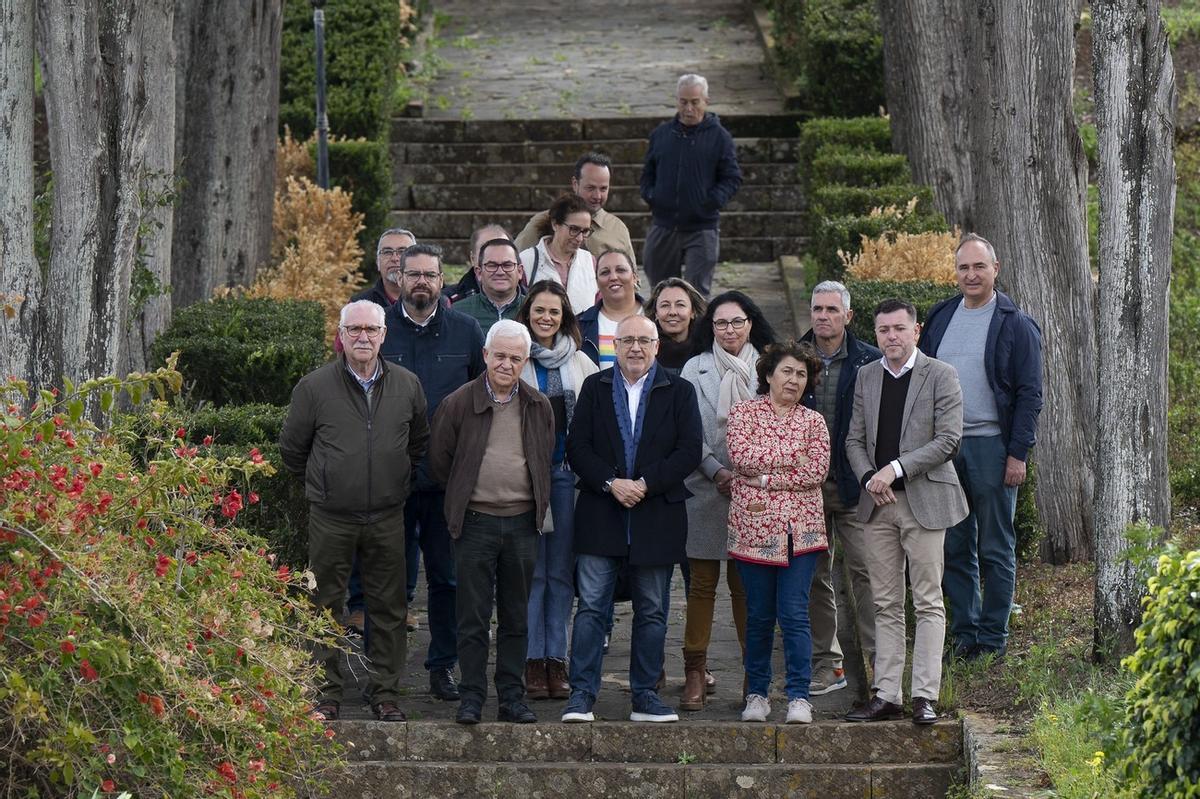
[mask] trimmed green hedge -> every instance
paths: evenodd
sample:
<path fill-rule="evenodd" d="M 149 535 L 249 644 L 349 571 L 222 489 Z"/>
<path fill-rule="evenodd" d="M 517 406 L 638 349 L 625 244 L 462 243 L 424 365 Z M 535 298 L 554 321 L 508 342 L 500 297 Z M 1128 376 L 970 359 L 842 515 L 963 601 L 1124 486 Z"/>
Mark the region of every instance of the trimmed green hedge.
<path fill-rule="evenodd" d="M 934 304 L 955 294 L 957 289 L 953 286 L 925 281 L 892 282 L 888 281 L 857 281 L 849 279 L 844 282 L 851 295 L 851 306 L 855 312 L 849 327 L 855 336 L 870 343 L 875 344 L 873 310 L 884 299 L 897 298 L 910 302 L 916 307 L 920 324 L 924 322 L 928 311 Z"/>
<path fill-rule="evenodd" d="M 861 235 L 876 239 L 886 231 L 910 233 L 942 232 L 948 229 L 944 216 L 937 212 L 926 214 L 916 213 L 898 218 L 866 215 L 819 218 L 810 251 L 818 261 L 821 279 L 841 279 L 845 268 L 838 256 L 838 249 L 856 254 L 861 248 Z"/>
<path fill-rule="evenodd" d="M 869 151 L 821 148 L 807 167 L 810 177 L 810 185 L 814 187 L 835 184 L 860 187 L 876 187 L 885 185 L 911 182 L 911 172 L 907 157 L 902 154 L 873 152 Z"/>
<path fill-rule="evenodd" d="M 798 159 L 802 164 L 810 162 L 821 148 L 840 145 L 861 150 L 870 150 L 883 153 L 890 152 L 891 146 L 890 119 L 878 116 L 859 117 L 826 117 L 813 119 L 800 124 L 799 147 Z"/>
<path fill-rule="evenodd" d="M 399 63 L 402 30 L 399 4 L 393 0 L 328 0 L 325 6 L 325 41 L 327 96 L 327 110 L 331 132 L 350 138 L 382 139 L 386 137 L 391 100 Z M 279 126 L 281 134 L 286 124 L 297 139 L 306 139 L 315 129 L 315 47 L 311 4 L 304 2 L 285 3 L 281 49 Z"/>
<path fill-rule="evenodd" d="M 879 108 L 886 105 L 883 65 L 883 36 L 875 0 L 807 0 L 803 5 L 800 36 L 800 56 L 804 78 L 802 84 L 809 109 L 816 114 L 830 116 L 850 116 L 877 113 Z"/>
<path fill-rule="evenodd" d="M 376 270 L 375 245 L 378 237 L 385 227 L 392 200 L 392 167 L 387 141 L 357 140 L 329 142 L 330 183 L 332 187 L 339 187 L 352 194 L 352 210 L 363 215 L 363 228 L 357 237 L 364 254 L 361 270 L 367 278 L 374 279 Z M 316 155 L 315 142 L 309 146 L 315 164 Z"/>
<path fill-rule="evenodd" d="M 812 189 L 809 201 L 809 211 L 815 217 L 861 216 L 869 214 L 872 209 L 892 206 L 903 207 L 915 196 L 918 201 L 915 212 L 919 214 L 928 215 L 936 213 L 933 204 L 933 193 L 931 187 L 910 183 L 898 183 L 876 187 L 849 186 L 842 184 L 823 185 Z"/>
<path fill-rule="evenodd" d="M 213 300 L 178 309 L 171 324 L 156 340 L 152 348 L 152 363 L 161 364 L 173 351 L 180 350 L 178 367 L 195 400 L 207 401 L 219 406 L 231 403 L 264 402 L 280 405 L 289 403 L 292 388 L 301 377 L 326 361 L 323 309 L 317 302 L 239 298 Z"/>

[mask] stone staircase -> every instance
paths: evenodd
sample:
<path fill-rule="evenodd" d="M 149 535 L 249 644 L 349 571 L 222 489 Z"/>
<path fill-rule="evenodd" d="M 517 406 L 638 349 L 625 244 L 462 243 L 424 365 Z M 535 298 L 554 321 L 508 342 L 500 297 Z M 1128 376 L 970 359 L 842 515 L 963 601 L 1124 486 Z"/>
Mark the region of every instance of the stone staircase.
<path fill-rule="evenodd" d="M 906 721 L 858 725 L 824 722 L 807 725 L 762 725 L 731 722 L 685 722 L 661 725 L 602 722 L 581 725 L 551 724 L 518 725 L 490 723 L 469 727 L 443 722 L 380 723 L 376 722 L 340 722 L 333 725 L 346 751 L 347 766 L 329 775 L 333 796 L 343 799 L 390 797 L 570 797 L 574 799 L 625 797 L 772 797 L 819 797 L 823 799 L 924 799 L 943 796 L 962 771 L 962 724 L 955 719 L 921 729 Z"/>
<path fill-rule="evenodd" d="M 574 163 L 584 151 L 595 150 L 608 155 L 614 163 L 607 209 L 627 222 L 639 257 L 650 216 L 639 195 L 638 185 L 648 134 L 664 117 L 607 119 L 463 120 L 395 118 L 391 128 L 391 151 L 394 168 L 393 210 L 388 224 L 412 229 L 421 241 L 435 242 L 445 248 L 448 263 L 465 263 L 467 242 L 473 229 L 486 222 L 499 222 L 516 235 L 534 212 L 547 208 L 554 197 L 569 189 Z M 796 136 L 801 116 L 794 114 L 722 116 L 722 122 L 735 137 L 744 184 L 721 216 L 721 261 L 763 262 L 798 253 L 803 241 L 802 194 L 796 179 Z"/>

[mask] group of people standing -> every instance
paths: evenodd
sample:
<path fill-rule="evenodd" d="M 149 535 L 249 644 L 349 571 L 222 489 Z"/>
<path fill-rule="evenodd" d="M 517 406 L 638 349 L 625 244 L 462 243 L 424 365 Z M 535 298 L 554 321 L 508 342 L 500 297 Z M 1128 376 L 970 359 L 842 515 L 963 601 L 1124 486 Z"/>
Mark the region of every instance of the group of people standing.
<path fill-rule="evenodd" d="M 913 655 L 913 722 L 935 721 L 945 627 L 942 587 L 951 601 L 955 655 L 968 658 L 1004 651 L 1016 569 L 1012 513 L 1040 408 L 1040 333 L 994 284 L 1000 266 L 989 243 L 969 235 L 955 254 L 961 294 L 932 309 L 919 352 L 915 308 L 893 299 L 873 310 L 878 349 L 852 336 L 850 295 L 839 282 L 820 283 L 812 294 L 813 329 L 800 341 L 781 341 L 751 297 L 733 290 L 708 300 L 718 212 L 740 182 L 731 140 L 710 112 L 703 78 L 684 76 L 677 87 L 678 115 L 653 134 L 641 187 L 655 217 L 643 256 L 661 278 L 643 299 L 627 227 L 605 209 L 611 164 L 592 152 L 577 162 L 571 188 L 513 240 L 497 225 L 483 226 L 471 239 L 470 272 L 455 286 L 444 286 L 440 250 L 397 228 L 383 233 L 377 247 L 380 281 L 341 309 L 337 358 L 299 381 L 280 440 L 285 466 L 304 479 L 311 506 L 309 541 L 317 607 L 339 613 L 348 589 L 362 593 L 370 671 L 367 695 L 379 720 L 402 721 L 399 686 L 418 557 L 425 558 L 430 643 L 425 663 L 434 696 L 458 703 L 459 723 L 481 721 L 493 612 L 497 620 L 495 684 L 501 722 L 534 722 L 528 699 L 565 699 L 563 722 L 591 722 L 612 622 L 615 587 L 625 582 L 633 604 L 629 676 L 632 721 L 677 721 L 678 713 L 660 696 L 672 572 L 681 563 L 687 583 L 682 710 L 700 710 L 716 683 L 706 663 L 723 563 L 745 669 L 743 721 L 768 720 L 774 633 L 782 630 L 788 723 L 812 722 L 811 696 L 846 687 L 830 569 L 833 542 L 841 546 L 851 580 L 857 634 L 874 670 L 873 697 L 846 717 L 853 722 L 893 718 L 903 711 L 906 571 L 917 617 Z M 316 652 L 325 669 L 315 711 L 329 721 L 339 716 L 343 680 L 337 650 Z M 661 155 L 691 135 L 703 146 Z"/>

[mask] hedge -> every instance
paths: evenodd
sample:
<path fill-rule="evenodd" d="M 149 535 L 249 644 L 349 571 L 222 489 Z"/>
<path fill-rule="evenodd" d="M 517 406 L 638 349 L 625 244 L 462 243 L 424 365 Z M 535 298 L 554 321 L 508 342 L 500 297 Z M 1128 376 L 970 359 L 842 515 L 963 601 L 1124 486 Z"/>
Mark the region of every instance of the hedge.
<path fill-rule="evenodd" d="M 873 310 L 883 300 L 893 298 L 905 299 L 917 308 L 918 322 L 924 323 L 928 311 L 934 304 L 955 294 L 957 290 L 952 286 L 925 281 L 898 282 L 878 281 L 858 281 L 847 279 L 845 284 L 851 296 L 851 306 L 855 312 L 849 326 L 852 333 L 860 339 L 874 344 L 876 340 L 874 329 Z"/>
<path fill-rule="evenodd" d="M 800 124 L 799 147 L 798 157 L 801 163 L 809 163 L 822 147 L 841 145 L 862 150 L 869 150 L 885 153 L 891 150 L 891 136 L 890 119 L 878 116 L 867 116 L 850 118 L 828 117 L 813 119 Z"/>
<path fill-rule="evenodd" d="M 352 194 L 352 211 L 363 214 L 363 228 L 358 237 L 359 244 L 364 253 L 362 270 L 369 279 L 375 278 L 375 246 L 377 238 L 384 229 L 392 203 L 392 171 L 389 149 L 386 141 L 354 140 L 333 141 L 329 143 L 330 187 L 339 187 Z M 315 141 L 310 147 L 315 164 Z"/>
<path fill-rule="evenodd" d="M 293 300 L 283 301 L 234 297 L 196 304 L 176 311 L 170 326 L 157 338 L 152 348 L 152 364 L 161 364 L 173 351 L 180 351 L 178 366 L 193 399 L 207 401 L 219 406 L 231 403 L 262 402 L 283 405 L 289 402 L 292 388 L 300 378 L 324 362 L 326 355 L 323 312 L 319 303 Z"/>
<path fill-rule="evenodd" d="M 401 26 L 400 5 L 396 0 L 329 0 L 325 5 L 325 46 L 328 119 L 332 133 L 351 138 L 382 139 L 386 137 L 391 101 L 400 59 Z M 285 3 L 281 48 L 279 129 L 281 134 L 286 124 L 297 138 L 306 139 L 315 128 L 315 48 L 311 4 L 304 2 Z"/>
<path fill-rule="evenodd" d="M 877 113 L 879 108 L 886 105 L 883 68 L 883 37 L 875 0 L 808 0 L 803 5 L 799 44 L 804 93 L 808 108 L 815 114 L 829 116 L 849 116 Z"/>
<path fill-rule="evenodd" d="M 896 153 L 881 153 L 859 150 L 847 150 L 839 148 L 821 148 L 809 164 L 800 166 L 802 170 L 806 169 L 810 177 L 809 182 L 814 189 L 824 185 L 839 184 L 858 187 L 874 187 L 892 184 L 911 182 L 911 172 L 907 156 Z"/>
<path fill-rule="evenodd" d="M 827 217 L 818 219 L 811 251 L 819 265 L 819 275 L 821 279 L 840 279 L 844 272 L 844 267 L 838 255 L 839 249 L 846 252 L 857 253 L 861 247 L 861 236 L 875 238 L 887 231 L 914 233 L 948 230 L 943 216 L 937 212 L 925 214 L 915 213 L 900 217 L 875 215 Z"/>
<path fill-rule="evenodd" d="M 810 194 L 809 211 L 815 217 L 859 216 L 866 215 L 874 208 L 885 208 L 890 206 L 903 207 L 915 196 L 918 200 L 915 213 L 926 215 L 935 213 L 932 188 L 924 185 L 909 183 L 898 183 L 870 188 L 840 184 L 832 184 L 815 187 Z"/>

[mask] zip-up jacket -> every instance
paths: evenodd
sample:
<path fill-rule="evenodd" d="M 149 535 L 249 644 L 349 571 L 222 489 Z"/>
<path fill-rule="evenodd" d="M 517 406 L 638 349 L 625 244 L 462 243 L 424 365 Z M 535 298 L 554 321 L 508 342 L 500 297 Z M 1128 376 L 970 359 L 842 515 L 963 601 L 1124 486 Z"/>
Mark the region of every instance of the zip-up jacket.
<path fill-rule="evenodd" d="M 366 523 L 402 507 L 409 493 L 413 464 L 423 457 L 428 446 L 429 432 L 425 397 L 416 376 L 404 368 L 381 361 L 381 371 L 372 388 L 369 404 L 365 390 L 347 369 L 344 356 L 338 355 L 334 360 L 306 375 L 293 389 L 290 407 L 279 437 L 282 460 L 288 471 L 305 479 L 306 497 L 315 508 L 353 523 Z"/>
<path fill-rule="evenodd" d="M 994 394 L 1003 440 L 1008 455 L 1022 461 L 1027 461 L 1029 449 L 1035 445 L 1038 420 L 1042 404 L 1042 344 L 1040 328 L 1032 318 L 1020 310 L 1007 295 L 996 290 L 997 305 L 989 326 L 985 346 L 984 363 L 988 385 Z M 956 310 L 964 297 L 960 294 L 935 305 L 930 310 L 919 341 L 919 347 L 927 356 L 934 357 Z"/>
<path fill-rule="evenodd" d="M 581 336 L 581 342 L 580 351 L 584 352 L 593 362 L 599 365 L 600 356 L 599 351 L 599 315 L 603 306 L 603 301 L 597 301 L 594 305 L 577 315 L 577 322 L 580 328 Z M 645 307 L 645 299 L 639 294 L 634 295 L 639 308 Z"/>
<path fill-rule="evenodd" d="M 640 194 L 651 209 L 654 223 L 664 227 L 686 232 L 718 228 L 720 211 L 739 189 L 742 179 L 733 138 L 721 124 L 716 114 L 709 111 L 697 126 L 684 126 L 678 117 L 659 125 L 651 134 L 640 180 Z"/>

